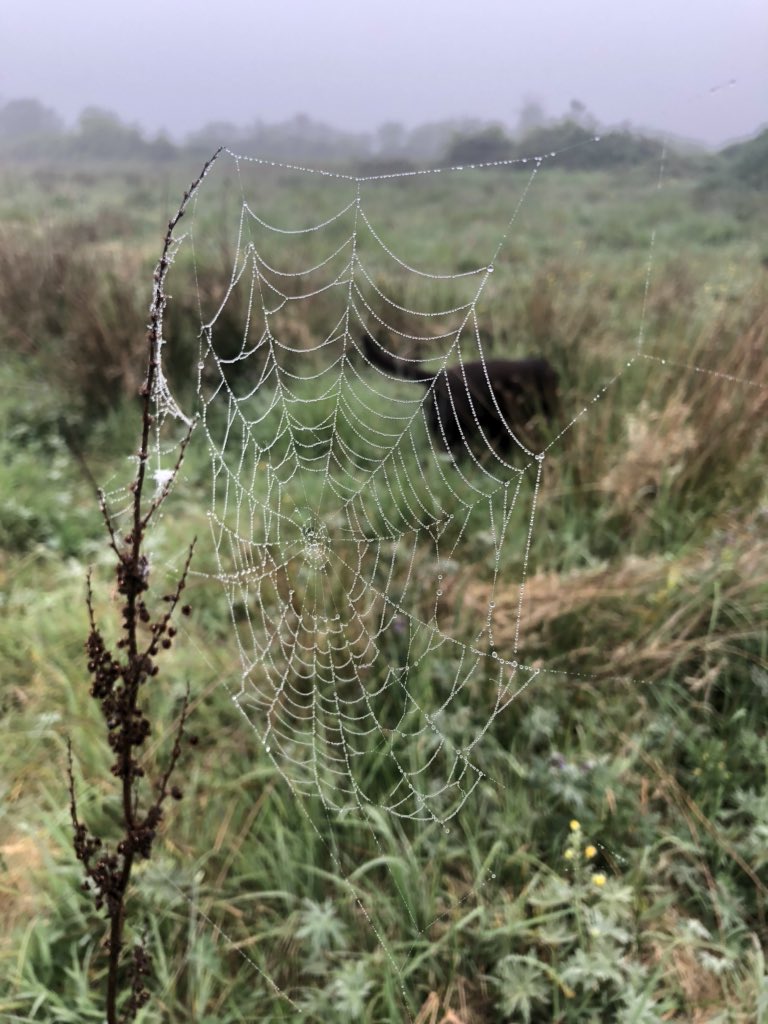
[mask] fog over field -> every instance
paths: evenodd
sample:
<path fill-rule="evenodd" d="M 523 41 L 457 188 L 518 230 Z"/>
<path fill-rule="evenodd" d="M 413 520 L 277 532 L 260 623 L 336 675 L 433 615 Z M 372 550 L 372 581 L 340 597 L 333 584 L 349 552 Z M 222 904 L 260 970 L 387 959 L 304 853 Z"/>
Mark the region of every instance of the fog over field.
<path fill-rule="evenodd" d="M 537 0 L 272 0 L 0 1 L 0 1024 L 247 1024 L 483 1024 L 487 1022 L 768 1024 L 768 6 L 767 0 Z"/>
<path fill-rule="evenodd" d="M 83 107 L 105 107 L 153 132 L 164 129 L 177 138 L 209 121 L 277 121 L 301 112 L 344 129 L 367 132 L 387 120 L 413 124 L 452 117 L 469 117 L 515 125 L 525 99 L 536 98 L 550 115 L 561 114 L 576 97 L 604 124 L 631 123 L 714 145 L 750 135 L 768 120 L 768 6 L 761 0 L 704 0 L 693 7 L 687 0 L 651 0 L 640 6 L 594 1 L 548 0 L 532 8 L 507 0 L 477 0 L 472 5 L 452 0 L 372 0 L 363 4 L 340 0 L 317 4 L 304 0 L 288 5 L 225 0 L 215 3 L 140 0 L 115 7 L 88 0 L 66 5 L 49 0 L 7 0 L 0 11 L 3 58 L 0 73 L 0 101 L 34 95 L 72 121 Z"/>

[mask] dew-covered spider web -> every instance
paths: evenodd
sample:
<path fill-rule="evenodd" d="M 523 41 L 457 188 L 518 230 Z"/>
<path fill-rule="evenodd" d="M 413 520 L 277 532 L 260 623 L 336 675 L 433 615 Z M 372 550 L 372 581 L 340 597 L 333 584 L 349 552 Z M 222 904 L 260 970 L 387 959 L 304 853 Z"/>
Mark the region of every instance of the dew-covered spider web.
<path fill-rule="evenodd" d="M 473 753 L 496 718 L 540 673 L 518 657 L 519 627 L 501 648 L 495 641 L 495 589 L 516 587 L 518 621 L 524 605 L 526 575 L 545 460 L 565 425 L 557 420 L 557 374 L 547 363 L 505 365 L 498 350 L 489 355 L 482 303 L 545 157 L 519 161 L 505 181 L 507 212 L 473 262 L 451 250 L 443 261 L 416 260 L 387 235 L 387 207 L 376 200 L 381 186 L 409 187 L 421 174 L 361 178 L 324 174 L 315 218 L 301 220 L 288 208 L 280 219 L 269 207 L 274 165 L 224 152 L 196 199 L 193 228 L 179 242 L 191 252 L 200 305 L 199 354 L 196 369 L 198 430 L 206 437 L 211 469 L 209 518 L 215 576 L 226 594 L 243 673 L 235 700 L 298 795 L 319 796 L 327 809 L 342 812 L 371 805 L 400 818 L 445 825 L 464 806 L 483 776 Z M 488 584 L 485 613 L 468 631 L 454 629 L 458 562 L 481 540 L 485 554 L 477 571 Z M 203 279 L 213 241 L 207 232 L 206 190 L 220 174 L 228 223 L 217 222 L 230 235 L 218 288 Z M 466 703 L 484 708 L 484 723 L 469 743 L 455 744 L 441 731 L 442 720 Z M 163 378 L 159 401 L 180 410 Z M 314 175 L 308 169 L 277 167 L 279 174 Z"/>

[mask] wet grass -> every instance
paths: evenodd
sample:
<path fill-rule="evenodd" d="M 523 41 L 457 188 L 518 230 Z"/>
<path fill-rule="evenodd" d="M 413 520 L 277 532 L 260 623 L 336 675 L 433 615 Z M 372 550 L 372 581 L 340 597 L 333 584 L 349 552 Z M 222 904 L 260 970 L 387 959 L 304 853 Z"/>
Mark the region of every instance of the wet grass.
<path fill-rule="evenodd" d="M 241 679 L 229 608 L 220 588 L 201 574 L 189 583 L 194 618 L 184 626 L 154 703 L 154 753 L 171 735 L 189 681 L 199 747 L 155 858 L 139 874 L 132 899 L 132 927 L 145 932 L 154 960 L 154 998 L 141 1021 L 461 1021 L 755 1021 L 768 1013 L 768 983 L 764 960 L 767 869 L 768 533 L 765 490 L 768 280 L 759 260 L 765 213 L 745 220 L 742 206 L 703 207 L 694 181 L 672 180 L 659 192 L 644 176 L 570 175 L 541 171 L 478 312 L 496 353 L 544 352 L 561 373 L 568 430 L 545 459 L 521 619 L 517 618 L 527 513 L 512 521 L 494 596 L 495 645 L 530 664 L 531 683 L 493 721 L 472 755 L 484 777 L 449 828 L 396 818 L 367 805 L 342 815 L 288 786 L 234 701 Z M 109 566 L 90 476 L 115 491 L 129 479 L 138 415 L 131 397 L 146 305 L 167 186 L 149 176 L 55 180 L 47 195 L 33 178 L 2 211 L 0 301 L 4 362 L 1 381 L 0 538 L 0 669 L 2 917 L 0 1009 L 8 1021 L 100 1021 L 104 928 L 79 886 L 66 805 L 64 736 L 72 736 L 79 777 L 97 781 L 81 794 L 82 811 L 104 827 L 111 821 L 108 762 L 84 691 L 85 571 L 95 564 L 100 613 L 114 609 Z M 523 179 L 492 175 L 375 186 L 369 213 L 404 258 L 419 266 L 454 268 L 457 239 L 467 263 L 484 259 L 506 224 Z M 478 515 L 455 547 L 435 612 L 433 550 L 418 551 L 412 600 L 455 638 L 473 643 L 487 608 L 497 555 Z M 159 588 L 192 534 L 207 537 L 208 450 L 200 433 L 153 542 Z M 280 224 L 307 223 L 339 208 L 341 189 L 274 178 L 259 193 L 259 209 Z M 234 187 L 216 180 L 194 230 L 212 246 L 198 255 L 202 294 L 214 302 L 231 255 L 232 231 L 221 229 Z M 488 721 L 496 691 L 492 674 L 481 672 L 435 723 L 451 750 L 465 750 Z M 181 395 L 197 358 L 197 296 L 173 289 L 168 336 L 180 342 L 169 363 Z M 448 649 L 412 668 L 407 688 L 422 707 L 434 707 L 461 667 Z M 372 739 L 359 768 L 365 791 L 384 803 L 398 775 Z M 407 517 L 403 492 L 387 485 L 366 495 L 368 523 Z M 333 314 L 321 301 L 308 324 L 291 311 L 282 329 L 311 342 Z M 405 307 L 424 309 L 425 296 L 380 263 L 375 280 L 398 293 Z M 365 455 L 371 448 L 350 417 L 339 433 L 349 452 Z M 431 464 L 423 484 L 441 505 L 453 491 Z M 389 631 L 378 672 L 403 656 L 396 630 Z M 428 300 L 445 309 L 461 291 L 450 281 Z M 593 404 L 592 399 L 636 353 L 642 323 L 643 353 Z M 405 479 L 422 480 L 416 453 L 403 453 Z M 380 403 L 413 395 L 406 385 L 393 384 Z M 305 409 L 321 425 L 335 399 Z M 197 571 L 213 568 L 211 551 L 201 544 Z M 243 322 L 239 297 L 230 316 L 233 338 Z M 650 236 L 656 230 L 650 281 L 645 300 Z M 181 251 L 178 281 L 190 267 Z"/>

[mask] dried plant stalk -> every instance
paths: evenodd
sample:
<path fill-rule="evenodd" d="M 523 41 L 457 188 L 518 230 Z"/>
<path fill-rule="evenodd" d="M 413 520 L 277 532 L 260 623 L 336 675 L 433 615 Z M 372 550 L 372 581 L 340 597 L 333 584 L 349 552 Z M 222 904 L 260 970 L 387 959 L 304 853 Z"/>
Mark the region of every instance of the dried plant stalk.
<path fill-rule="evenodd" d="M 144 545 L 153 518 L 169 494 L 180 469 L 193 424 L 182 442 L 175 466 L 158 494 L 144 501 L 150 435 L 154 421 L 152 406 L 160 378 L 160 352 L 163 316 L 167 301 L 163 288 L 173 253 L 173 233 L 195 192 L 218 155 L 217 150 L 187 192 L 167 228 L 161 257 L 156 267 L 147 338 L 147 370 L 141 389 L 141 431 L 135 478 L 132 483 L 131 528 L 123 538 L 116 530 L 104 494 L 100 492 L 100 507 L 116 563 L 115 573 L 122 617 L 120 637 L 113 650 L 107 644 L 95 617 L 91 575 L 86 586 L 90 627 L 86 645 L 91 696 L 98 702 L 106 728 L 106 740 L 115 757 L 110 770 L 118 781 L 122 835 L 115 841 L 103 840 L 79 819 L 70 747 L 68 763 L 69 797 L 75 854 L 86 870 L 84 888 L 93 894 L 96 909 L 105 911 L 109 923 L 106 1011 L 107 1024 L 128 1024 L 150 997 L 145 981 L 152 968 L 150 956 L 143 939 L 135 946 L 129 958 L 124 949 L 126 900 L 135 861 L 150 858 L 168 797 L 181 800 L 182 792 L 171 780 L 183 749 L 189 706 L 189 692 L 185 696 L 170 753 L 150 798 L 141 782 L 146 774 L 139 755 L 153 727 L 142 695 L 150 682 L 156 686 L 160 651 L 170 648 L 177 631 L 171 622 L 178 607 L 182 615 L 190 615 L 190 606 L 181 604 L 194 547 L 194 540 L 174 589 L 162 597 L 162 609 L 153 613 L 147 605 L 150 568 Z"/>

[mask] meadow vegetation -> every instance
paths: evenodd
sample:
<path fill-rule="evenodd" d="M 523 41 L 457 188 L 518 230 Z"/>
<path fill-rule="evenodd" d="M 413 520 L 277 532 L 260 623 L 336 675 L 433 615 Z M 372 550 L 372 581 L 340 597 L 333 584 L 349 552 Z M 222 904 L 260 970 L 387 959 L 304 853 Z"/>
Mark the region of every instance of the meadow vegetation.
<path fill-rule="evenodd" d="M 290 791 L 232 701 L 241 673 L 228 607 L 215 582 L 193 574 L 187 587 L 194 615 L 183 622 L 154 694 L 150 760 L 171 743 L 190 688 L 189 725 L 200 741 L 183 763 L 185 800 L 174 806 L 150 860 L 139 867 L 130 900 L 130 928 L 143 936 L 153 959 L 152 1000 L 137 1018 L 143 1022 L 343 1021 L 472 1024 L 495 1021 L 739 1024 L 768 1019 L 766 892 L 768 881 L 768 491 L 768 284 L 765 199 L 726 170 L 680 166 L 657 188 L 658 165 L 608 171 L 545 169 L 529 194 L 480 313 L 492 354 L 544 354 L 560 372 L 565 419 L 577 418 L 547 459 L 533 539 L 520 652 L 542 672 L 496 720 L 474 752 L 487 778 L 450 830 L 374 813 L 335 815 Z M 92 565 L 98 616 L 117 615 L 109 551 L 94 490 L 129 483 L 140 422 L 136 393 L 144 368 L 144 330 L 159 242 L 193 168 L 172 162 L 150 167 L 3 168 L 0 195 L 0 600 L 0 859 L 0 1015 L 7 1021 L 101 1022 L 105 926 L 82 887 L 72 842 L 65 774 L 67 736 L 75 751 L 81 813 L 103 834 L 116 827 L 112 784 L 96 711 L 87 697 L 85 577 Z M 381 185 L 369 200 L 372 215 L 408 263 L 462 268 L 493 249 L 522 185 L 515 172 L 491 171 Z M 199 534 L 196 569 L 206 570 L 207 451 L 194 437 L 180 479 L 151 538 L 158 567 L 171 562 Z M 446 581 L 441 613 L 457 638 L 472 637 L 487 601 L 494 542 L 480 530 L 468 535 Z M 199 321 L 197 292 L 174 289 L 167 315 L 168 371 L 177 394 L 192 401 Z M 332 183 L 274 175 L 260 198 L 276 224 L 317 220 L 340 205 Z M 229 272 L 233 226 L 219 223 L 215 199 L 196 230 L 211 241 L 198 267 L 200 295 L 220 297 Z M 449 742 L 465 748 L 489 716 L 482 690 L 438 722 Z M 328 332 L 331 312 L 319 302 L 308 320 L 286 316 L 280 329 L 302 347 Z M 497 588 L 497 646 L 514 641 L 519 571 L 507 590 Z M 427 707 L 456 667 L 425 662 L 408 686 Z M 406 308 L 423 306 L 413 283 L 385 282 Z M 385 793 L 393 767 L 372 753 L 367 770 Z M 591 401 L 635 352 L 642 325 L 644 355 L 597 400 Z M 432 295 L 439 309 L 451 307 L 451 282 Z M 244 309 L 227 308 L 235 345 Z"/>

